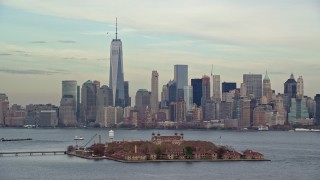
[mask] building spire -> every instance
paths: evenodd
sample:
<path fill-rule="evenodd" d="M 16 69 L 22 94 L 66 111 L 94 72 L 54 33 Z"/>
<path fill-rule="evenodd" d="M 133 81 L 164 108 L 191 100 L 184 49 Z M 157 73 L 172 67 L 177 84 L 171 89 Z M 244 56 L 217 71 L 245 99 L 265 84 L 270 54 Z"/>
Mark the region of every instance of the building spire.
<path fill-rule="evenodd" d="M 118 35 L 117 30 L 117 16 L 116 18 L 116 34 L 115 32 L 116 36 L 116 41 L 117 39 L 117 33 Z"/>

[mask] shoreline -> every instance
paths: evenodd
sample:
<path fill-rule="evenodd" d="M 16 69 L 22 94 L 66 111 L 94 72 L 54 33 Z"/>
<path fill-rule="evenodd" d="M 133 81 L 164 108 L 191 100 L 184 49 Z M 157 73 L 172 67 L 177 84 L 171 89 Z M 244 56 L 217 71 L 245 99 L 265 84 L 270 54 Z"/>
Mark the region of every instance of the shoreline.
<path fill-rule="evenodd" d="M 78 155 L 76 154 L 67 152 L 66 154 L 70 156 L 91 160 L 112 160 L 117 162 L 126 163 L 150 163 L 169 162 L 233 162 L 248 161 L 253 162 L 268 161 L 272 161 L 268 159 L 217 159 L 213 160 L 209 159 L 202 159 L 204 160 L 198 159 L 191 159 L 185 160 L 187 159 L 181 160 L 177 159 L 171 160 L 164 160 L 166 159 L 160 160 L 154 160 L 136 161 L 130 161 L 118 159 L 113 158 L 109 157 L 94 157 Z"/>

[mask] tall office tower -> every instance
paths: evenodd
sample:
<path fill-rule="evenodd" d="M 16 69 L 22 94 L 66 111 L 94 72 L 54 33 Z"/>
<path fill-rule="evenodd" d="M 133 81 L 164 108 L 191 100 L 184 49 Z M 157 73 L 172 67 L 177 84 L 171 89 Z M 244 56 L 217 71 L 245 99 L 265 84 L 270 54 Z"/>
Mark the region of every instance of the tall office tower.
<path fill-rule="evenodd" d="M 6 94 L 0 93 L 0 126 L 2 126 L 6 124 L 6 120 L 8 116 L 9 110 L 9 103 L 8 96 Z"/>
<path fill-rule="evenodd" d="M 270 79 L 267 73 L 267 71 L 263 80 L 263 96 L 265 96 L 267 100 L 267 104 L 268 103 L 272 100 L 272 92 Z"/>
<path fill-rule="evenodd" d="M 64 95 L 61 100 L 60 102 L 59 113 L 59 120 L 58 125 L 61 126 L 76 126 L 77 124 L 77 119 L 76 115 L 77 115 L 75 107 L 74 108 L 75 101 L 74 97 L 71 95 Z"/>
<path fill-rule="evenodd" d="M 167 85 L 163 85 L 161 95 L 161 108 L 164 108 L 169 106 L 168 101 L 169 103 L 168 85 L 167 87 Z"/>
<path fill-rule="evenodd" d="M 295 98 L 297 93 L 297 83 L 294 78 L 293 74 L 292 73 L 290 77 L 284 84 L 284 94 L 288 95 L 288 98 Z"/>
<path fill-rule="evenodd" d="M 78 122 L 80 118 L 80 108 L 81 110 L 80 106 L 81 108 L 80 104 L 81 100 L 80 102 L 80 87 L 78 84 L 77 89 L 77 113 L 76 118 Z"/>
<path fill-rule="evenodd" d="M 246 97 L 247 95 L 247 88 L 245 83 L 241 83 L 240 90 L 240 96 L 242 97 Z"/>
<path fill-rule="evenodd" d="M 169 108 L 170 110 L 170 119 L 168 120 L 180 123 L 185 121 L 186 115 L 185 108 L 186 110 L 185 105 L 185 103 L 181 97 L 180 99 L 175 102 L 173 102 L 171 103 Z"/>
<path fill-rule="evenodd" d="M 253 97 L 259 100 L 262 96 L 262 75 L 260 74 L 244 74 L 243 77 L 243 83 L 246 83 L 247 89 L 247 96 L 249 97 Z"/>
<path fill-rule="evenodd" d="M 315 121 L 317 125 L 320 125 L 320 94 L 316 94 L 315 98 L 316 106 Z"/>
<path fill-rule="evenodd" d="M 169 106 L 171 102 L 175 102 L 177 99 L 177 85 L 175 81 L 172 81 L 170 80 L 167 85 L 168 89 L 168 104 Z"/>
<path fill-rule="evenodd" d="M 185 86 L 184 89 L 184 98 L 186 106 L 186 112 L 187 112 L 192 110 L 193 98 L 193 90 L 192 86 Z"/>
<path fill-rule="evenodd" d="M 246 98 L 242 98 L 240 101 L 240 118 L 238 122 L 239 122 L 238 126 L 240 127 L 238 128 L 245 128 L 250 127 L 250 101 L 252 101 Z"/>
<path fill-rule="evenodd" d="M 251 99 L 250 104 L 250 127 L 252 127 L 254 122 L 253 123 L 254 119 L 254 110 L 257 105 L 257 100 L 255 99 Z"/>
<path fill-rule="evenodd" d="M 74 100 L 73 99 L 74 104 L 73 107 L 75 115 L 77 114 L 77 96 L 78 98 L 77 93 L 77 81 L 73 80 L 65 80 L 67 81 L 62 81 L 62 99 L 66 94 L 70 99 L 70 96 L 72 96 Z"/>
<path fill-rule="evenodd" d="M 241 110 L 240 101 L 240 94 L 238 90 L 235 90 L 235 93 L 233 103 L 233 119 L 238 119 L 239 121 L 240 117 Z"/>
<path fill-rule="evenodd" d="M 131 106 L 131 97 L 129 95 L 129 82 L 128 81 L 124 81 L 124 91 L 125 103 L 125 107 Z"/>
<path fill-rule="evenodd" d="M 151 113 L 152 115 L 158 113 L 159 109 L 159 101 L 158 94 L 159 94 L 158 90 L 159 84 L 158 79 L 159 75 L 157 71 L 152 71 L 151 80 L 151 100 L 150 105 L 151 103 Z"/>
<path fill-rule="evenodd" d="M 94 80 L 93 83 L 96 87 L 96 94 L 99 88 L 100 90 L 100 81 Z"/>
<path fill-rule="evenodd" d="M 296 121 L 302 120 L 310 117 L 309 116 L 309 115 L 307 107 L 307 99 L 304 97 L 298 96 L 295 98 L 291 98 L 291 103 L 290 112 L 288 114 L 288 122 L 290 123 L 294 123 Z"/>
<path fill-rule="evenodd" d="M 187 86 L 188 84 L 188 65 L 174 65 L 174 81 L 176 82 L 177 86 L 177 93 L 176 100 L 181 99 L 179 98 L 184 98 L 183 91 L 184 86 Z"/>
<path fill-rule="evenodd" d="M 223 82 L 222 85 L 222 93 L 227 93 L 232 90 L 235 90 L 236 88 L 236 83 L 234 82 Z"/>
<path fill-rule="evenodd" d="M 213 100 L 218 101 L 218 102 L 221 101 L 221 97 L 220 84 L 220 75 L 212 75 L 213 83 Z"/>
<path fill-rule="evenodd" d="M 102 107 L 113 106 L 113 98 L 112 89 L 105 85 L 101 86 L 97 91 L 96 100 L 96 106 L 98 107 Z"/>
<path fill-rule="evenodd" d="M 143 121 L 146 120 L 145 114 L 148 108 L 149 110 L 150 106 L 150 92 L 145 89 L 140 89 L 136 92 L 135 101 L 135 109 L 139 111 L 138 115 L 138 119 Z"/>
<path fill-rule="evenodd" d="M 123 61 L 123 57 L 122 44 L 121 40 L 117 38 L 117 21 L 116 24 L 116 38 L 112 40 L 111 44 L 110 55 L 110 67 L 109 86 L 113 92 L 113 105 L 116 106 L 124 107 L 125 105 L 124 84 Z"/>
<path fill-rule="evenodd" d="M 191 79 L 191 85 L 193 89 L 193 103 L 195 103 L 198 107 L 201 106 L 202 90 L 202 79 Z"/>
<path fill-rule="evenodd" d="M 216 102 L 212 100 L 206 100 L 203 106 L 203 120 L 206 121 L 215 120 L 216 118 Z"/>
<path fill-rule="evenodd" d="M 96 86 L 92 81 L 88 80 L 82 85 L 81 92 L 81 123 L 86 125 L 92 123 L 90 122 L 94 122 L 96 117 Z"/>
<path fill-rule="evenodd" d="M 304 95 L 304 85 L 302 76 L 298 76 L 300 77 L 297 79 L 297 95 L 303 97 Z"/>
<path fill-rule="evenodd" d="M 205 75 L 202 78 L 202 104 L 200 105 L 204 105 L 205 101 L 210 100 L 210 77 Z"/>

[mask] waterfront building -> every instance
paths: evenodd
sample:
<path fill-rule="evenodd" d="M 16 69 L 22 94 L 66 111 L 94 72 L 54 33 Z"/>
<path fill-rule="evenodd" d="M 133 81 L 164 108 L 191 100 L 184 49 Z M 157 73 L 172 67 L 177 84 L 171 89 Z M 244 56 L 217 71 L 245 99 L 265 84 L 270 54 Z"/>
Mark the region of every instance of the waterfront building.
<path fill-rule="evenodd" d="M 176 99 L 174 100 L 177 100 L 181 98 L 184 98 L 183 91 L 184 86 L 187 86 L 188 84 L 188 65 L 174 65 L 174 80 L 176 83 Z"/>
<path fill-rule="evenodd" d="M 74 103 L 73 108 L 75 110 L 74 112 L 76 116 L 77 112 L 77 96 L 78 98 L 77 93 L 77 81 L 73 80 L 64 80 L 66 81 L 62 81 L 62 97 L 61 95 L 62 99 L 66 94 L 69 98 L 71 95 L 74 100 L 73 103 Z"/>
<path fill-rule="evenodd" d="M 240 94 L 238 90 L 235 90 L 235 94 L 233 100 L 233 107 L 232 118 L 235 119 L 240 119 L 240 112 L 241 114 L 240 109 Z"/>
<path fill-rule="evenodd" d="M 220 106 L 220 119 L 232 119 L 232 115 L 233 109 L 232 110 L 233 104 L 233 102 L 231 102 L 221 101 Z"/>
<path fill-rule="evenodd" d="M 263 80 L 263 96 L 265 96 L 267 100 L 267 103 L 270 103 L 272 99 L 272 92 L 270 79 L 267 72 L 266 72 L 265 76 Z"/>
<path fill-rule="evenodd" d="M 10 109 L 9 109 L 7 118 L 5 122 L 5 125 L 8 126 L 21 127 L 25 125 L 26 113 L 26 109 L 24 109 L 21 105 L 13 104 Z"/>
<path fill-rule="evenodd" d="M 121 40 L 117 38 L 117 21 L 116 24 L 116 38 L 112 40 L 111 44 L 110 53 L 110 67 L 109 86 L 113 92 L 113 106 L 117 106 L 124 107 L 125 105 L 124 81 L 123 62 L 123 55 L 122 44 Z"/>
<path fill-rule="evenodd" d="M 251 100 L 246 98 L 242 98 L 241 100 L 240 98 L 240 117 L 238 123 L 239 121 L 239 128 L 245 128 L 250 127 L 250 104 Z"/>
<path fill-rule="evenodd" d="M 131 106 L 131 97 L 129 95 L 129 82 L 128 81 L 124 81 L 124 90 L 125 104 L 124 102 L 125 106 L 126 107 Z"/>
<path fill-rule="evenodd" d="M 60 111 L 58 110 L 60 109 L 56 106 L 51 104 L 30 104 L 26 106 L 27 115 L 25 123 L 27 125 L 39 126 L 40 120 L 40 112 L 43 110 L 52 110 L 56 112 Z"/>
<path fill-rule="evenodd" d="M 131 110 L 130 113 L 130 117 L 131 125 L 136 126 L 134 127 L 138 127 L 139 117 L 138 118 L 139 111 L 135 110 Z"/>
<path fill-rule="evenodd" d="M 196 107 L 198 106 L 193 106 L 192 111 L 192 118 L 193 122 L 202 122 L 203 116 L 202 108 Z"/>
<path fill-rule="evenodd" d="M 243 83 L 245 83 L 247 87 L 247 97 L 253 97 L 259 100 L 262 96 L 262 75 L 260 74 L 243 74 Z"/>
<path fill-rule="evenodd" d="M 103 106 L 101 107 L 113 106 L 113 98 L 112 89 L 107 86 L 108 85 L 104 85 L 102 86 L 97 90 L 96 101 L 96 106 L 98 107 Z"/>
<path fill-rule="evenodd" d="M 212 97 L 214 101 L 215 100 L 217 102 L 221 101 L 221 92 L 220 88 L 221 90 L 220 85 L 220 75 L 212 75 L 213 87 L 213 93 Z"/>
<path fill-rule="evenodd" d="M 316 105 L 315 120 L 317 121 L 315 121 L 317 125 L 320 125 L 320 94 L 316 94 L 315 99 Z"/>
<path fill-rule="evenodd" d="M 278 118 L 277 118 L 279 122 L 275 124 L 278 124 L 283 125 L 285 122 L 287 118 L 287 111 L 285 109 L 284 103 L 284 99 L 282 95 L 281 96 L 280 94 L 276 96 L 275 107 L 275 109 L 277 113 Z M 279 118 L 283 118 L 283 121 L 282 123 L 282 119 Z"/>
<path fill-rule="evenodd" d="M 296 98 L 291 98 L 291 103 L 290 112 L 288 114 L 288 121 L 291 125 L 292 124 L 300 120 L 303 120 L 309 118 L 309 115 L 307 107 L 306 98 L 306 97 L 297 96 Z"/>
<path fill-rule="evenodd" d="M 6 94 L 2 93 L 0 93 L 0 126 L 6 125 L 5 124 L 9 111 L 9 103 L 8 96 Z"/>
<path fill-rule="evenodd" d="M 186 104 L 186 110 L 187 112 L 192 110 L 193 100 L 193 90 L 192 86 L 185 86 L 184 89 L 184 100 Z"/>
<path fill-rule="evenodd" d="M 170 121 L 172 121 L 180 123 L 184 122 L 186 118 L 186 111 L 185 102 L 182 98 L 175 102 L 172 102 L 170 105 Z"/>
<path fill-rule="evenodd" d="M 253 113 L 253 127 L 267 126 L 267 122 L 269 122 L 272 116 L 272 107 L 268 105 L 260 105 L 256 107 L 255 106 Z"/>
<path fill-rule="evenodd" d="M 222 85 L 222 93 L 226 93 L 236 89 L 236 83 L 234 82 L 223 82 Z"/>
<path fill-rule="evenodd" d="M 159 92 L 158 91 L 159 83 L 158 81 L 159 75 L 157 71 L 152 71 L 151 80 L 151 98 L 150 96 L 151 103 L 150 101 L 151 109 L 151 114 L 154 115 L 152 114 L 157 114 L 159 110 L 159 100 L 158 96 Z"/>
<path fill-rule="evenodd" d="M 118 106 L 119 107 L 107 106 L 109 107 L 105 107 L 101 108 L 104 110 L 99 111 L 99 113 L 97 115 L 97 119 L 96 123 L 100 125 L 102 127 L 112 127 L 122 122 L 123 120 L 123 108 Z"/>
<path fill-rule="evenodd" d="M 53 127 L 53 128 L 57 126 L 58 124 L 57 111 L 55 110 L 41 110 L 39 116 L 39 127 Z"/>
<path fill-rule="evenodd" d="M 310 118 L 314 118 L 315 116 L 316 102 L 313 98 L 309 97 L 307 97 L 307 105 L 309 116 Z"/>
<path fill-rule="evenodd" d="M 71 95 L 64 95 L 61 100 L 60 102 L 59 113 L 59 120 L 58 125 L 61 126 L 75 126 L 77 125 L 76 112 L 75 114 L 76 110 L 74 106 L 75 102 L 75 101 L 74 97 Z"/>
<path fill-rule="evenodd" d="M 81 96 L 80 87 L 81 86 L 77 85 L 77 111 L 76 109 L 77 113 L 76 111 L 76 118 L 78 122 L 80 118 L 81 105 L 80 96 Z"/>
<path fill-rule="evenodd" d="M 302 76 L 299 76 L 298 80 L 297 78 L 297 96 L 302 96 L 303 98 L 304 94 L 304 84 Z"/>
<path fill-rule="evenodd" d="M 206 100 L 204 105 L 203 112 L 203 120 L 205 121 L 216 120 L 217 118 L 216 119 L 217 114 L 216 109 L 216 102 L 212 100 Z"/>
<path fill-rule="evenodd" d="M 81 94 L 81 123 L 84 124 L 89 124 L 95 122 L 96 118 L 96 92 L 97 92 L 96 88 L 97 86 L 92 81 L 88 80 L 82 85 Z"/>
<path fill-rule="evenodd" d="M 145 89 L 140 89 L 136 92 L 135 101 L 135 109 L 139 112 L 138 117 L 139 120 L 145 120 L 145 113 L 148 108 L 150 108 L 150 95 L 151 93 Z"/>
<path fill-rule="evenodd" d="M 197 106 L 201 106 L 202 90 L 202 79 L 191 79 L 191 84 L 193 91 L 193 104 L 194 102 Z"/>

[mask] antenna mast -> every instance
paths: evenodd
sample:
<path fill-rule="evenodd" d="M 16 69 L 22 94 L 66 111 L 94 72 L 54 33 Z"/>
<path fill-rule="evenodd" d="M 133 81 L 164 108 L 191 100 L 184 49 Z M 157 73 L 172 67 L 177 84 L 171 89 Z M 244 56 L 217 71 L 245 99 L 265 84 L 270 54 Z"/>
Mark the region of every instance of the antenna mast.
<path fill-rule="evenodd" d="M 118 35 L 117 30 L 117 16 L 116 18 L 116 34 L 115 32 L 116 36 L 116 41 L 117 39 L 117 33 Z"/>

